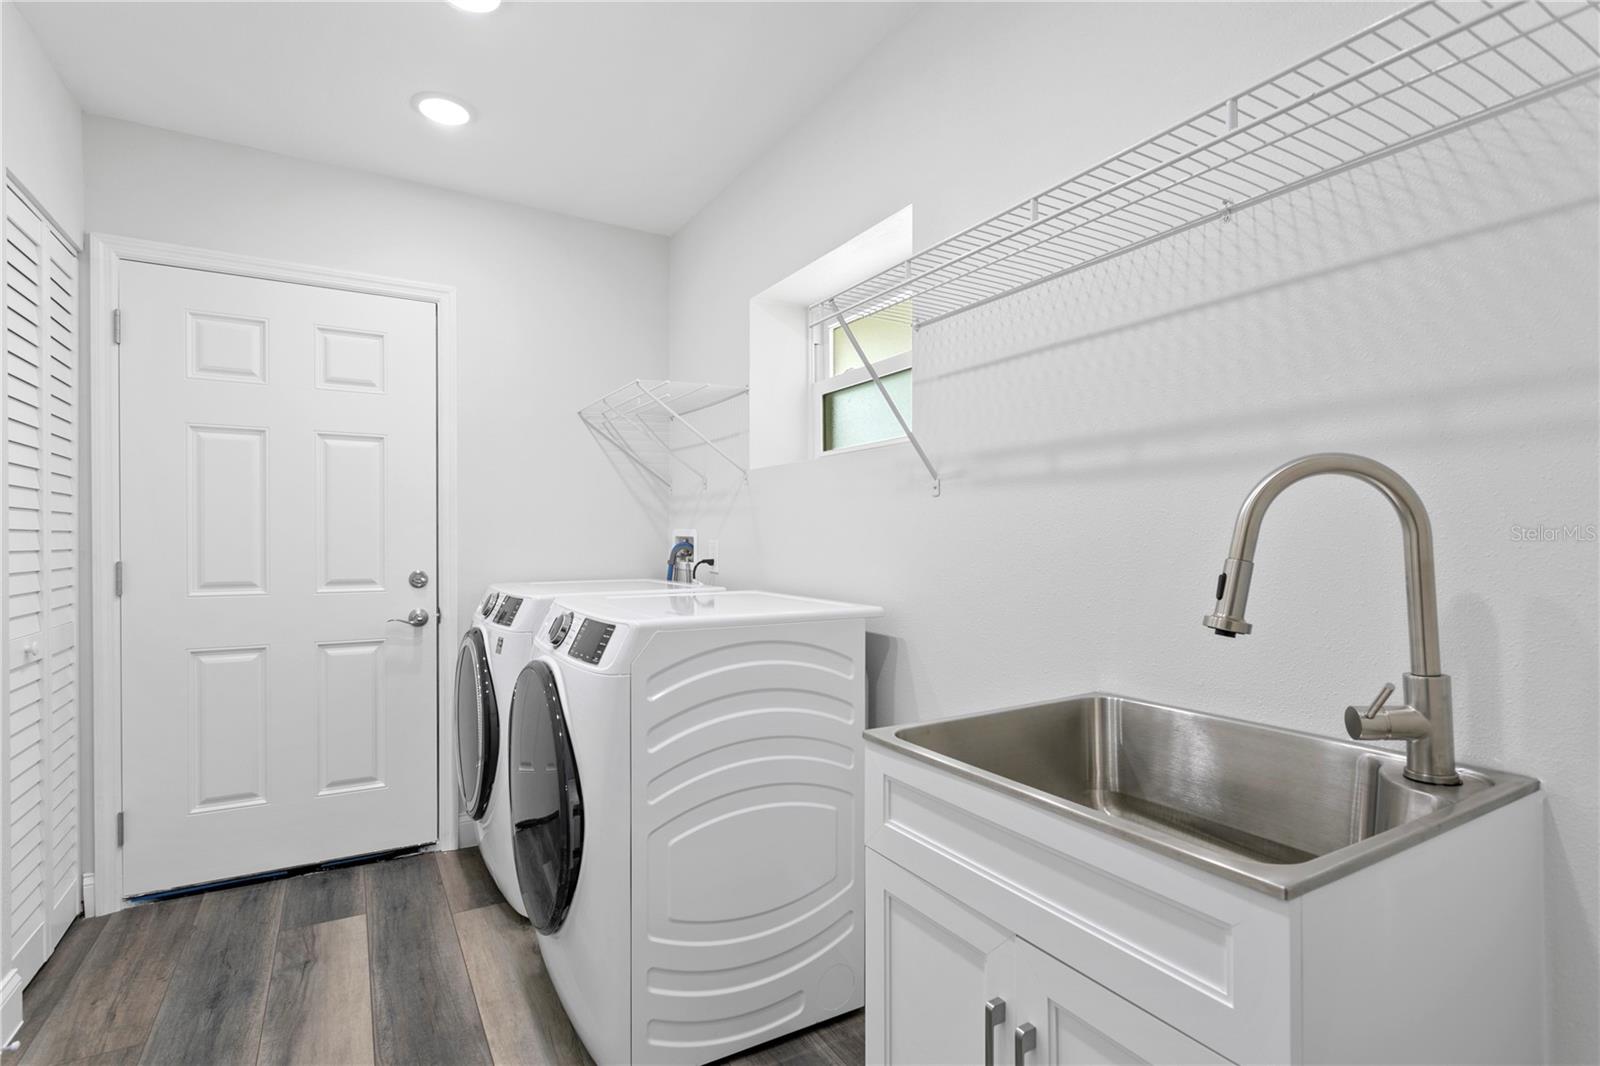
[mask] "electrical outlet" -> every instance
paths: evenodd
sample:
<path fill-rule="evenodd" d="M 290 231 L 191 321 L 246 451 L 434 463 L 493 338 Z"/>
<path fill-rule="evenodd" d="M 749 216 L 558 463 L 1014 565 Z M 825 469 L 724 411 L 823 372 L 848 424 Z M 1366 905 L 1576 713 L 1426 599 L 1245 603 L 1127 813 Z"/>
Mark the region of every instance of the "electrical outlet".
<path fill-rule="evenodd" d="M 719 557 L 718 546 L 718 541 L 714 539 L 709 539 L 698 546 L 702 552 L 699 557 L 709 561 L 705 569 L 713 574 L 718 574 L 720 570 L 717 561 Z"/>

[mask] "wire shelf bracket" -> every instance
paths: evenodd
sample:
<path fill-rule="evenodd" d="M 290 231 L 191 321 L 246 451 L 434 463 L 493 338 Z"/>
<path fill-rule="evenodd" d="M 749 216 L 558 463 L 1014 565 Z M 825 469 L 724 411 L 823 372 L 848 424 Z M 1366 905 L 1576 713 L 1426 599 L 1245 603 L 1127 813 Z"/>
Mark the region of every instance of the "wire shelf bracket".
<path fill-rule="evenodd" d="M 888 391 L 872 361 L 867 356 L 845 316 L 839 311 L 836 305 L 830 305 L 836 320 L 874 384 L 928 473 L 932 481 L 932 495 L 938 497 L 941 493 L 941 480 L 937 469 L 929 458 L 920 441 Z"/>
<path fill-rule="evenodd" d="M 619 387 L 580 409 L 579 416 L 597 436 L 614 447 L 636 467 L 669 492 L 672 487 L 671 469 L 676 464 L 696 479 L 703 491 L 708 485 L 707 472 L 684 457 L 685 448 L 672 444 L 673 433 L 680 428 L 696 442 L 688 448 L 703 447 L 737 471 L 742 481 L 748 479 L 748 470 L 688 417 L 748 394 L 747 387 L 658 380 L 637 379 Z"/>
<path fill-rule="evenodd" d="M 1230 221 L 1253 205 L 1556 94 L 1585 86 L 1592 98 L 1600 75 L 1600 2 L 1556 3 L 1539 0 L 1471 5 L 1423 0 L 1022 203 L 810 308 L 810 324 L 854 320 L 909 302 L 913 327 L 920 328 L 1214 220 Z"/>

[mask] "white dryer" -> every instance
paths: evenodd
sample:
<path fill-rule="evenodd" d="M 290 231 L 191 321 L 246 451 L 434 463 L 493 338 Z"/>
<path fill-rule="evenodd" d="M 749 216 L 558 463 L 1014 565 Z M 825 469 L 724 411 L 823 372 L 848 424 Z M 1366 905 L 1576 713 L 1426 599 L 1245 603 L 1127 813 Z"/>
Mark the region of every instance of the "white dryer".
<path fill-rule="evenodd" d="M 861 1006 L 864 993 L 862 731 L 866 725 L 865 624 L 878 608 L 740 590 L 656 596 L 562 597 L 554 605 L 514 688 L 515 715 L 507 742 L 518 765 L 509 794 L 520 883 L 548 970 L 578 1032 L 598 1063 L 705 1064 Z"/>
<path fill-rule="evenodd" d="M 506 787 L 507 759 L 503 739 L 508 733 L 512 691 L 518 673 L 534 652 L 534 635 L 555 597 L 572 594 L 659 593 L 684 592 L 684 585 L 663 580 L 620 579 L 498 583 L 490 586 L 461 642 L 456 671 L 456 714 L 458 777 L 464 812 L 477 823 L 482 858 L 504 897 L 521 914 L 524 910 L 523 896 L 516 879 L 511 840 L 512 833 Z"/>

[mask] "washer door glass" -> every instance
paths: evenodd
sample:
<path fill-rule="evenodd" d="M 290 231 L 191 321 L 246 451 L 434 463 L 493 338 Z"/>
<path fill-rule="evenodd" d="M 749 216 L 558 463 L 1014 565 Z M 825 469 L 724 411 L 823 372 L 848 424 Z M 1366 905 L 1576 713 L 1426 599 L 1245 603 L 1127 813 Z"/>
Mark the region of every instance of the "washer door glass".
<path fill-rule="evenodd" d="M 480 630 L 475 627 L 468 630 L 461 643 L 457 664 L 455 706 L 457 736 L 458 780 L 465 812 L 473 819 L 480 819 L 487 808 L 494 781 L 499 739 L 499 717 L 484 639 Z"/>
<path fill-rule="evenodd" d="M 583 809 L 577 764 L 552 666 L 538 660 L 528 663 L 519 674 L 513 693 L 510 714 L 509 761 L 511 818 L 514 828 L 514 857 L 520 889 L 531 925 L 541 933 L 550 934 L 560 929 L 572 900 L 578 878 L 583 841 Z"/>

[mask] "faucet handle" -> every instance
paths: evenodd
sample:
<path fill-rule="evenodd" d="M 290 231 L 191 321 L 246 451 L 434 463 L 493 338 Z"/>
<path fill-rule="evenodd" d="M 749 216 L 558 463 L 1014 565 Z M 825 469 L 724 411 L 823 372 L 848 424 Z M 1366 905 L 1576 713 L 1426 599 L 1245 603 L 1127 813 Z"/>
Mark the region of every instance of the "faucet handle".
<path fill-rule="evenodd" d="M 1394 684 L 1385 684 L 1377 696 L 1365 711 L 1356 706 L 1348 706 L 1345 711 L 1345 723 L 1348 734 L 1355 740 L 1419 740 L 1431 736 L 1431 725 L 1427 715 L 1409 704 L 1386 709 L 1385 704 L 1394 691 Z"/>
<path fill-rule="evenodd" d="M 1369 720 L 1375 718 L 1394 691 L 1395 687 L 1392 683 L 1385 683 L 1377 696 L 1365 712 L 1363 712 L 1362 717 Z"/>

